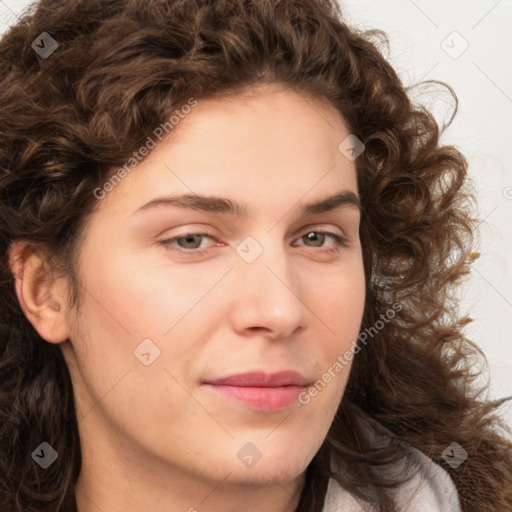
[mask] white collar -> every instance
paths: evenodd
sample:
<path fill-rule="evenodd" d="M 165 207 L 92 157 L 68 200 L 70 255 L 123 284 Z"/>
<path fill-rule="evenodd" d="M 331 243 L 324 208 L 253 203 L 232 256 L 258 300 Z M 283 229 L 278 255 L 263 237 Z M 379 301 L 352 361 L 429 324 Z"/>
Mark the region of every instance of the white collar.
<path fill-rule="evenodd" d="M 395 497 L 398 506 L 398 510 L 406 512 L 461 512 L 457 491 L 449 475 L 446 471 L 417 449 L 409 447 L 411 451 L 415 452 L 418 463 L 419 469 L 415 476 L 397 489 Z M 330 477 L 324 505 L 322 512 L 371 512 L 372 507 L 357 499 L 339 485 L 336 480 Z"/>

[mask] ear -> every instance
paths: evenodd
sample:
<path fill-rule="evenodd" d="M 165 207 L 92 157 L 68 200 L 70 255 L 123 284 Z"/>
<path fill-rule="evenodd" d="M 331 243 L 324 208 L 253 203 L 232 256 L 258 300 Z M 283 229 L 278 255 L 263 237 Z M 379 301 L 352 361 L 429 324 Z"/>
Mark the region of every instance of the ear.
<path fill-rule="evenodd" d="M 65 295 L 65 284 L 62 277 L 55 281 L 45 270 L 44 262 L 35 248 L 24 241 L 15 241 L 9 249 L 9 264 L 15 279 L 15 290 L 21 307 L 25 315 L 42 338 L 51 343 L 60 343 L 69 339 L 69 330 L 65 315 L 66 310 Z"/>

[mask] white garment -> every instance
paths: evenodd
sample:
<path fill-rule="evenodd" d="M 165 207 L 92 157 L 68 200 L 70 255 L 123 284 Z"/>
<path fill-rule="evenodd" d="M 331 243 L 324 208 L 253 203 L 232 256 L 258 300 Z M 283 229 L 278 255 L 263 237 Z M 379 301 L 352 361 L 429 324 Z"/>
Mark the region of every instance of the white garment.
<path fill-rule="evenodd" d="M 404 484 L 398 489 L 395 497 L 399 510 L 405 512 L 461 512 L 457 491 L 448 473 L 442 468 L 417 449 L 410 447 L 408 448 L 417 455 L 417 459 L 420 469 L 415 477 Z M 329 481 L 323 512 L 371 512 L 372 508 L 355 498 L 338 484 L 332 477 Z"/>

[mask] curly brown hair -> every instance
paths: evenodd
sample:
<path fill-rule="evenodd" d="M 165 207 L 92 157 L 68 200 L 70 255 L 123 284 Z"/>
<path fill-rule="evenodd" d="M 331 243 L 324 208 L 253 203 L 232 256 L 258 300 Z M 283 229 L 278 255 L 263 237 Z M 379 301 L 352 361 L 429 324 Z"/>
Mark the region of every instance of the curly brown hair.
<path fill-rule="evenodd" d="M 233 96 L 256 84 L 280 84 L 307 97 L 326 99 L 341 113 L 352 133 L 365 143 L 365 153 L 356 161 L 363 214 L 360 227 L 366 281 L 366 302 L 362 328 L 371 326 L 397 301 L 403 306 L 358 352 L 339 410 L 322 446 L 310 464 L 297 511 L 321 512 L 329 477 L 382 512 L 395 510 L 391 489 L 398 484 L 374 469 L 403 457 L 405 444 L 414 446 L 448 471 L 457 489 L 463 511 L 512 511 L 512 448 L 496 410 L 500 403 L 485 400 L 472 372 L 475 357 L 482 358 L 481 350 L 463 334 L 469 318 L 459 313 L 453 291 L 471 268 L 476 220 L 471 213 L 475 199 L 466 182 L 467 162 L 456 147 L 439 145 L 440 129 L 431 113 L 410 100 L 407 89 L 378 49 L 386 34 L 378 31 L 360 31 L 345 24 L 335 0 L 41 0 L 22 16 L 0 41 L 0 382 L 0 510 L 17 512 L 76 511 L 74 486 L 80 470 L 81 456 L 72 384 L 59 346 L 45 342 L 26 318 L 17 299 L 8 256 L 13 241 L 24 240 L 45 256 L 50 271 L 64 272 L 73 285 L 68 302 L 77 308 L 81 299 L 77 261 L 86 224 L 98 201 L 92 192 L 108 180 L 157 126 L 192 96 L 198 100 Z M 60 455 L 56 463 L 42 473 L 29 456 L 43 435 Z M 368 415 L 392 431 L 394 442 L 375 448 L 366 429 L 360 428 Z M 470 454 L 462 466 L 455 470 L 442 459 L 443 450 L 455 440 Z M 49 58 L 41 57 L 30 44 L 44 31 L 56 40 L 59 46 Z M 332 473 L 330 463 L 332 457 L 347 471 Z"/>

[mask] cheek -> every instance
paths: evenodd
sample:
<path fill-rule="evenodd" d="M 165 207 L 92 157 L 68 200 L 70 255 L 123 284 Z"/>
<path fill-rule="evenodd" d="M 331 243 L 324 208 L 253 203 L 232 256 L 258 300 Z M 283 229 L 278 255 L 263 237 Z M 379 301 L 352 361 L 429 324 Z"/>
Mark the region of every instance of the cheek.
<path fill-rule="evenodd" d="M 341 400 L 350 372 L 354 359 L 357 355 L 357 341 L 360 330 L 365 303 L 365 282 L 362 262 L 351 265 L 350 271 L 346 268 L 334 273 L 329 279 L 324 279 L 325 284 L 321 293 L 316 294 L 316 306 L 322 327 L 317 328 L 325 335 L 317 335 L 316 339 L 321 340 L 314 356 L 317 362 L 318 378 L 314 387 L 309 389 L 304 398 L 304 403 L 311 401 L 329 417 L 333 417 Z"/>
<path fill-rule="evenodd" d="M 365 304 L 365 279 L 362 261 L 356 260 L 354 264 L 335 271 L 329 276 L 324 276 L 319 290 L 313 295 L 311 300 L 314 304 L 320 320 L 332 335 L 331 340 L 327 345 L 331 354 L 336 351 L 338 356 L 340 350 L 345 351 L 358 337 Z"/>
<path fill-rule="evenodd" d="M 130 272 L 130 265 L 118 258 L 105 258 L 84 284 L 82 306 L 78 314 L 78 320 L 72 336 L 74 352 L 70 366 L 76 385 L 78 416 L 90 422 L 101 415 L 122 431 L 131 432 L 145 431 L 141 437 L 149 441 L 162 435 L 161 426 L 170 425 L 173 418 L 171 412 L 177 410 L 183 411 L 180 427 L 198 417 L 201 412 L 181 385 L 181 374 L 175 370 L 192 358 L 195 349 L 193 343 L 175 342 L 182 324 L 194 328 L 186 313 L 197 299 L 192 292 L 180 293 L 181 286 L 187 289 L 185 280 L 172 282 L 170 286 L 149 271 Z M 182 430 L 177 430 L 173 436 L 178 439 Z M 195 336 L 192 330 L 189 334 L 193 342 Z M 173 332 L 172 327 L 177 324 L 177 328 Z"/>
<path fill-rule="evenodd" d="M 115 331 L 119 329 L 134 340 L 154 337 L 161 338 L 165 336 L 184 318 L 194 314 L 195 307 L 215 284 L 222 272 L 219 268 L 208 268 L 206 264 L 199 269 L 194 269 L 192 265 L 187 266 L 177 265 L 166 259 L 164 249 L 147 249 L 113 252 L 103 256 L 95 254 L 90 260 L 88 267 L 95 269 L 88 272 L 86 287 L 89 292 L 90 301 L 95 316 L 98 312 L 102 322 L 106 321 L 106 327 Z M 101 315 L 101 310 L 108 315 Z M 95 256 L 97 261 L 92 261 Z"/>
<path fill-rule="evenodd" d="M 212 336 L 211 330 L 222 314 L 223 302 L 213 289 L 221 276 L 229 269 L 204 265 L 194 272 L 193 266 L 184 267 L 168 263 L 161 254 L 155 259 L 149 251 L 115 252 L 112 248 L 103 255 L 94 250 L 84 258 L 88 267 L 84 269 L 83 306 L 79 313 L 79 328 L 72 336 L 78 365 L 93 394 L 100 397 L 112 387 L 129 371 L 128 381 L 138 382 L 141 388 L 148 385 L 147 378 L 151 375 L 151 387 L 155 392 L 168 387 L 170 377 L 166 369 L 181 379 L 181 368 L 192 366 L 202 343 Z M 159 383 L 155 378 L 157 372 L 164 375 Z M 135 387 L 132 398 L 138 393 Z"/>

